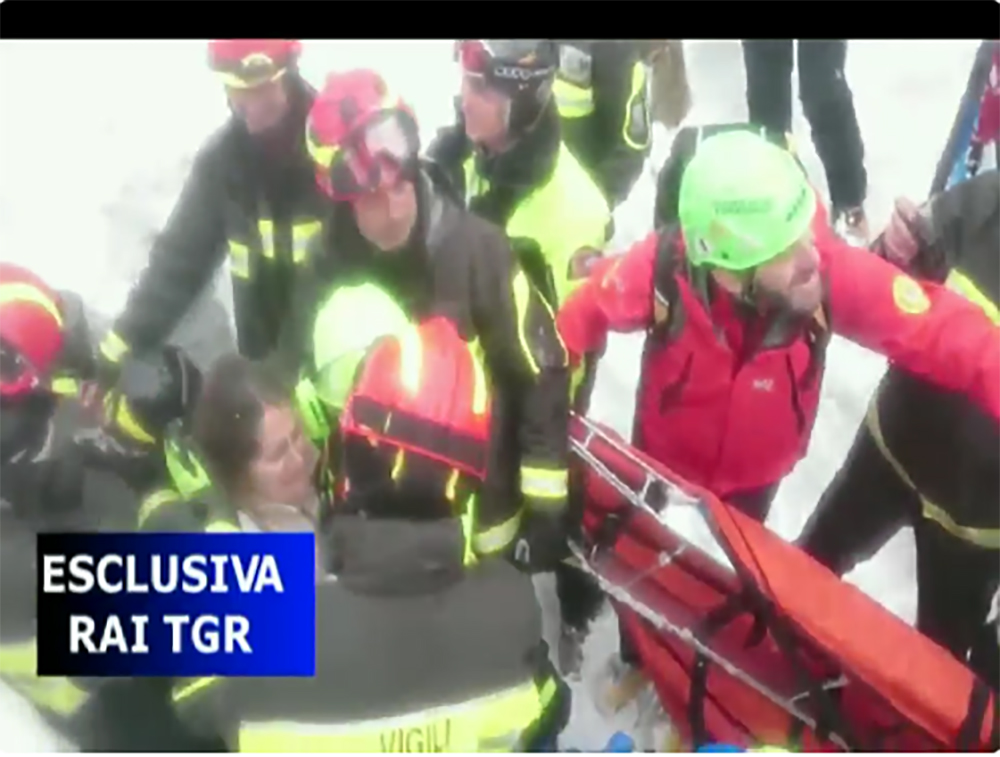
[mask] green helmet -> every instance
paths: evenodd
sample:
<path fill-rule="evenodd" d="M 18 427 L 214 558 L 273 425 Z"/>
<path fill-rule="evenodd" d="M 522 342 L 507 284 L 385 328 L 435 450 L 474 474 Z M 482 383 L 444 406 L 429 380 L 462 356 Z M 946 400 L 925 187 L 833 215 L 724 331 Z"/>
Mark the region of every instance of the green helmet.
<path fill-rule="evenodd" d="M 341 409 L 353 384 L 357 368 L 369 347 L 380 337 L 400 332 L 407 326 L 408 320 L 400 306 L 382 289 L 372 284 L 338 287 L 321 307 L 315 320 L 313 336 L 315 361 L 318 374 L 315 384 L 319 396 L 329 405 L 337 410 Z"/>
<path fill-rule="evenodd" d="M 734 271 L 744 271 L 760 265 L 781 254 L 803 236 L 809 227 L 815 211 L 814 194 L 805 174 L 792 154 L 757 134 L 745 131 L 732 131 L 711 136 L 700 145 L 683 173 L 679 195 L 679 218 L 686 245 L 688 259 L 694 265 L 707 265 Z"/>

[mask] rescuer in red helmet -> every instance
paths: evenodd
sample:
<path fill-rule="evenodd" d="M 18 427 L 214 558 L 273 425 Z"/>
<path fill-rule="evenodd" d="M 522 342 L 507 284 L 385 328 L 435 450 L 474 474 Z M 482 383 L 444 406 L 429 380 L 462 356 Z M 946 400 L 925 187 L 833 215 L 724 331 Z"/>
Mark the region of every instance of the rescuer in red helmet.
<path fill-rule="evenodd" d="M 191 172 L 166 226 L 153 244 L 148 265 L 130 295 L 125 309 L 102 341 L 99 350 L 100 383 L 105 391 L 116 381 L 122 357 L 128 353 L 145 353 L 164 342 L 212 279 L 227 255 L 233 284 L 236 334 L 240 352 L 255 359 L 271 351 L 288 303 L 288 282 L 305 259 L 306 242 L 319 228 L 324 203 L 313 179 L 313 167 L 304 143 L 305 122 L 316 92 L 300 76 L 297 64 L 301 48 L 299 40 L 212 40 L 208 46 L 208 64 L 223 85 L 232 115 L 198 152 Z"/>
<path fill-rule="evenodd" d="M 288 323 L 292 333 L 281 342 L 306 358 L 306 369 L 315 372 L 311 350 L 304 347 L 322 303 L 338 285 L 370 283 L 380 288 L 416 323 L 436 314 L 449 318 L 463 338 L 478 345 L 494 389 L 493 426 L 484 499 L 505 512 L 502 542 L 496 550 L 507 550 L 522 534 L 531 543 L 532 567 L 558 562 L 565 547 L 564 526 L 567 498 L 567 430 L 569 385 L 566 354 L 555 330 L 552 311 L 523 270 L 502 231 L 438 191 L 419 160 L 419 131 L 413 112 L 373 70 L 358 70 L 330 75 L 311 110 L 307 137 L 315 165 L 317 183 L 333 203 L 330 221 L 309 260 L 315 269 L 294 296 L 295 309 Z"/>
<path fill-rule="evenodd" d="M 83 751 L 141 751 L 153 748 L 175 751 L 203 751 L 215 745 L 191 738 L 175 721 L 167 702 L 156 696 L 156 684 L 145 678 L 139 686 L 124 686 L 119 679 L 97 691 L 65 678 L 36 679 L 34 663 L 23 665 L 24 653 L 35 645 L 36 547 L 38 533 L 72 531 L 128 531 L 135 522 L 140 503 L 133 481 L 122 475 L 123 465 L 134 470 L 155 446 L 136 447 L 140 454 L 130 455 L 102 428 L 104 419 L 91 417 L 76 399 L 80 380 L 93 376 L 93 352 L 81 301 L 73 293 L 55 290 L 32 271 L 12 263 L 0 262 L 0 490 L 3 504 L 0 510 L 0 615 L 0 679 L 39 712 L 58 737 Z M 120 437 L 137 423 L 150 430 L 164 413 L 180 413 L 168 404 L 173 392 L 154 379 L 184 357 L 169 349 L 143 360 L 130 360 L 122 380 L 123 391 L 109 395 L 113 434 Z M 184 382 L 196 387 L 196 379 Z"/>

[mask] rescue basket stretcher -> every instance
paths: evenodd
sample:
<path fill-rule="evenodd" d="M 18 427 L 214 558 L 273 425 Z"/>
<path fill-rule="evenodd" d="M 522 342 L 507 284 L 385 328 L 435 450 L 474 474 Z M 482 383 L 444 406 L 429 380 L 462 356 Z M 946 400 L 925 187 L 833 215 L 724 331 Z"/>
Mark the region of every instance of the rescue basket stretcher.
<path fill-rule="evenodd" d="M 584 570 L 594 576 L 611 597 L 664 707 L 687 746 L 716 742 L 744 745 L 779 744 L 810 751 L 849 750 L 880 751 L 984 750 L 997 748 L 997 695 L 946 652 L 856 588 L 844 582 L 796 548 L 699 487 L 687 483 L 624 442 L 615 433 L 588 419 L 573 417 L 570 432 L 574 474 L 584 491 L 583 543 L 572 547 Z M 705 538 L 682 537 L 675 524 L 685 521 Z"/>

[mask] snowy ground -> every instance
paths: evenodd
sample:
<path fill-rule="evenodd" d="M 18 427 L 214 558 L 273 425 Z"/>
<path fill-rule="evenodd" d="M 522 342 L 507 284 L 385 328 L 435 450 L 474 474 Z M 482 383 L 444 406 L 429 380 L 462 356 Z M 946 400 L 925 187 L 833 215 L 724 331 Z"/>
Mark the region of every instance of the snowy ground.
<path fill-rule="evenodd" d="M 217 81 L 204 68 L 204 43 L 185 41 L 103 42 L 5 42 L 0 48 L 0 258 L 27 263 L 58 286 L 78 290 L 91 306 L 110 316 L 122 307 L 128 287 L 144 263 L 151 234 L 164 222 L 200 143 L 227 113 Z M 852 41 L 847 69 L 866 146 L 869 181 L 869 214 L 875 229 L 886 220 L 894 196 L 924 197 L 975 56 L 976 41 Z M 832 346 L 817 427 L 808 456 L 783 485 L 769 523 L 782 537 L 794 538 L 845 454 L 872 390 L 885 367 L 883 359 L 837 339 Z M 416 108 L 426 138 L 451 116 L 451 98 L 458 81 L 447 41 L 331 42 L 307 43 L 303 70 L 316 83 L 330 70 L 361 66 L 376 66 Z M 731 41 L 688 42 L 686 50 L 695 104 L 690 123 L 745 119 L 743 64 L 738 43 Z M 899 615 L 911 621 L 915 611 L 913 534 L 904 532 L 848 577 Z M 597 385 L 593 414 L 625 433 L 629 432 L 640 338 L 625 336 L 612 340 Z M 32 715 L 0 688 L 0 743 L 6 749 L 53 749 L 27 725 Z M 652 173 L 617 213 L 618 245 L 643 237 L 651 225 L 653 190 Z M 613 731 L 584 696 L 577 699 L 566 745 L 593 749 Z M 611 618 L 603 618 L 586 646 L 585 677 L 592 674 L 618 643 Z M 822 183 L 822 170 L 808 140 L 808 127 L 799 114 L 795 127 L 808 170 Z M 654 158 L 661 161 L 669 147 L 669 134 L 658 133 Z M 24 740 L 14 744 L 15 726 L 25 729 Z"/>

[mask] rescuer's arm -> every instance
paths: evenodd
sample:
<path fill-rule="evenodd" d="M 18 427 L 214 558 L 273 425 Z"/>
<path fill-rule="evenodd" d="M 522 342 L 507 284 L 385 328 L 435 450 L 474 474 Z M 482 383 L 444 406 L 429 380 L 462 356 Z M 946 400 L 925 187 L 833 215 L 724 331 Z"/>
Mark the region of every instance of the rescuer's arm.
<path fill-rule="evenodd" d="M 655 231 L 622 254 L 607 257 L 597 262 L 588 277 L 567 299 L 560 309 L 557 319 L 559 332 L 574 364 L 583 356 L 603 349 L 607 335 L 610 331 L 629 332 L 647 328 L 653 321 L 653 288 L 654 268 L 658 239 Z"/>
<path fill-rule="evenodd" d="M 996 281 L 1000 256 L 996 255 L 997 237 L 997 209 L 1000 204 L 1000 180 L 995 169 L 953 186 L 921 206 L 905 199 L 898 199 L 887 227 L 871 246 L 876 253 L 920 278 L 944 281 L 952 267 L 962 264 L 966 255 L 974 260 L 973 269 Z M 991 257 L 994 264 L 983 269 Z"/>
<path fill-rule="evenodd" d="M 508 398 L 507 408 L 518 413 L 510 422 L 516 427 L 521 493 L 528 510 L 528 519 L 541 519 L 558 525 L 559 539 L 566 502 L 568 450 L 569 380 L 566 352 L 558 335 L 551 310 L 517 264 L 512 249 L 500 235 L 491 235 L 476 259 L 473 293 L 474 316 L 488 366 L 500 391 Z"/>
<path fill-rule="evenodd" d="M 610 205 L 614 207 L 626 199 L 640 174 L 651 145 L 651 128 L 645 68 L 640 61 L 638 45 L 630 41 L 607 40 L 592 42 L 593 60 L 592 84 L 594 100 L 594 114 L 601 143 L 608 147 L 600 157 L 596 169 L 600 184 Z"/>
<path fill-rule="evenodd" d="M 105 364 L 116 365 L 126 352 L 154 348 L 167 338 L 214 275 L 225 256 L 226 245 L 219 151 L 213 141 L 198 155 L 186 183 L 167 223 L 154 242 L 147 265 L 129 296 L 126 307 L 100 345 L 100 358 Z"/>
<path fill-rule="evenodd" d="M 966 393 L 995 417 L 1000 417 L 1000 327 L 979 307 L 942 285 L 917 281 L 882 259 L 862 249 L 850 246 L 830 232 L 823 232 L 816 242 L 826 268 L 831 324 L 834 331 L 863 346 L 883 354 L 899 367 L 947 389 Z"/>

